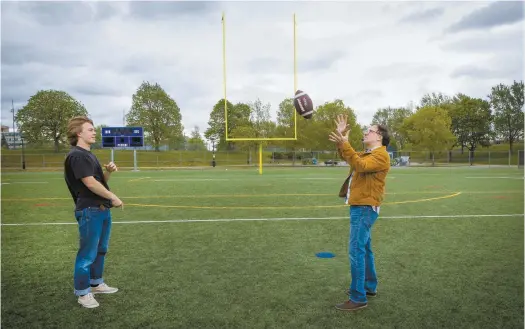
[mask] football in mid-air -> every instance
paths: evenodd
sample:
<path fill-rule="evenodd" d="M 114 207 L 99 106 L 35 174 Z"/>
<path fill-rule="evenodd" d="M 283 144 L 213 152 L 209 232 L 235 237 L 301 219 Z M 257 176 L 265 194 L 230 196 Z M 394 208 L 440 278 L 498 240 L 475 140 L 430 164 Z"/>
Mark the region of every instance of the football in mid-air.
<path fill-rule="evenodd" d="M 302 116 L 302 117 L 306 119 L 310 119 L 312 116 L 314 111 L 314 107 L 312 101 L 310 97 L 307 93 L 300 90 L 297 90 L 295 94 L 294 101 L 294 106 L 298 114 Z"/>

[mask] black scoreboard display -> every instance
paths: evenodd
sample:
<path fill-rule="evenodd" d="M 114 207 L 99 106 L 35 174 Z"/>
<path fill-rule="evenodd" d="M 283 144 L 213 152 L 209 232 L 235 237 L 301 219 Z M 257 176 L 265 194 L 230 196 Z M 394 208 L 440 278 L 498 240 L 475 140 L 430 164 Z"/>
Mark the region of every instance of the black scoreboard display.
<path fill-rule="evenodd" d="M 143 147 L 144 145 L 143 127 L 103 127 L 102 130 L 102 147 L 114 148 L 123 147 Z"/>

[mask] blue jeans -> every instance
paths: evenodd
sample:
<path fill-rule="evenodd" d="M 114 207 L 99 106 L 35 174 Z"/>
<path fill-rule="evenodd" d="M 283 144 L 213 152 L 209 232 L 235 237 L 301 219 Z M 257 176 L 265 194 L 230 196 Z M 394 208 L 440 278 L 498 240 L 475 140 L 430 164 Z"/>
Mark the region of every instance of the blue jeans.
<path fill-rule="evenodd" d="M 376 292 L 377 284 L 377 277 L 375 267 L 374 255 L 371 246 L 371 229 L 379 215 L 373 210 L 371 206 L 350 206 L 350 230 L 349 253 L 351 276 L 350 295 L 349 300 L 360 303 L 367 302 L 366 292 Z"/>
<path fill-rule="evenodd" d="M 108 249 L 111 227 L 111 214 L 109 209 L 102 210 L 98 208 L 90 207 L 79 211 L 75 211 L 75 216 L 78 223 L 79 235 L 80 238 L 79 249 L 76 257 L 74 271 L 74 293 L 78 296 L 88 294 L 91 290 L 91 285 L 94 285 L 103 283 L 102 275 L 103 273 L 105 256 Z"/>

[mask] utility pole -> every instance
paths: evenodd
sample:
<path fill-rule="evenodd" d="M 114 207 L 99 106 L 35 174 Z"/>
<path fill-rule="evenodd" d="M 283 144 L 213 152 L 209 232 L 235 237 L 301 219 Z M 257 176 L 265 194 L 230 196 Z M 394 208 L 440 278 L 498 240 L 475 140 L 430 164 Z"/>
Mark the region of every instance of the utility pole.
<path fill-rule="evenodd" d="M 13 135 L 15 131 L 15 115 L 14 102 L 12 98 L 12 107 L 11 111 L 13 114 Z"/>
<path fill-rule="evenodd" d="M 125 127 L 126 126 L 125 121 L 125 109 L 123 109 L 123 127 Z"/>

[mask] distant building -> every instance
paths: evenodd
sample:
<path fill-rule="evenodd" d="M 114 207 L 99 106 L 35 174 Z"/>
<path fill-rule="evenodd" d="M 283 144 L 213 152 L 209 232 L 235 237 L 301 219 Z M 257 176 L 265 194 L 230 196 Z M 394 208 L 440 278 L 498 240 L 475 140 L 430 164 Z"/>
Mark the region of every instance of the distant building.
<path fill-rule="evenodd" d="M 1 128 L 2 142 L 2 146 L 5 146 L 10 149 L 17 149 L 22 147 L 22 140 L 19 132 L 9 132 L 9 127 L 7 126 L 2 125 Z"/>

